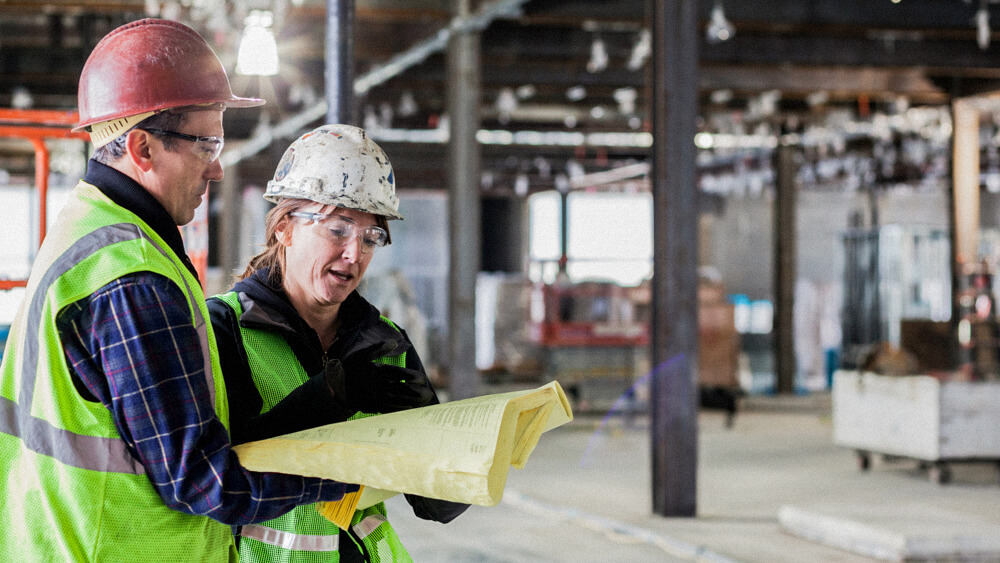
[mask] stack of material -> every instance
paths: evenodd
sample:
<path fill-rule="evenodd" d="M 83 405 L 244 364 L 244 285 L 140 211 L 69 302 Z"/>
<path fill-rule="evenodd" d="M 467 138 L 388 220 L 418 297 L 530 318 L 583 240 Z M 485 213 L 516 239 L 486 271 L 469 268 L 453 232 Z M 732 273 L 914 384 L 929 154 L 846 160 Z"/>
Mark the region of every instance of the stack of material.
<path fill-rule="evenodd" d="M 521 274 L 481 272 L 477 277 L 476 302 L 476 358 L 477 368 L 484 372 L 502 372 L 515 375 L 526 374 L 537 374 L 540 369 L 536 346 L 529 341 L 526 330 L 526 322 L 528 318 L 528 303 L 531 287 Z"/>
<path fill-rule="evenodd" d="M 739 388 L 738 375 L 739 335 L 735 329 L 734 316 L 734 306 L 726 300 L 723 286 L 720 282 L 703 279 L 699 284 L 698 292 L 699 358 L 699 385 L 703 387 L 720 388 Z"/>

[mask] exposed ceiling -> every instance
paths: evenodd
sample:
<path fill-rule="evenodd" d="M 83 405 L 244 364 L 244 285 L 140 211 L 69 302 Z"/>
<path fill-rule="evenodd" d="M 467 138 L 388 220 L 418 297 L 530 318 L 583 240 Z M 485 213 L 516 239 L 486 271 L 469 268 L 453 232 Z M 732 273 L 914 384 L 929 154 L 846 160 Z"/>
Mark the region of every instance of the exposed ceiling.
<path fill-rule="evenodd" d="M 907 107 L 945 104 L 955 97 L 1000 90 L 1000 35 L 983 29 L 979 10 L 987 9 L 986 22 L 1000 28 L 1000 3 L 963 0 L 699 0 L 702 38 L 714 5 L 721 5 L 735 32 L 727 42 L 701 41 L 699 83 L 703 130 L 714 133 L 768 133 L 820 124 L 864 122 L 880 112 L 898 113 Z M 643 162 L 649 149 L 640 134 L 648 131 L 648 63 L 641 57 L 650 0 L 481 0 L 471 7 L 487 24 L 481 33 L 481 127 L 502 142 L 507 132 L 533 131 L 574 134 L 546 138 L 539 144 L 484 144 L 482 165 L 484 187 L 499 194 L 513 193 L 517 182 L 527 180 L 530 190 L 551 188 L 568 167 L 585 174 Z M 323 101 L 326 7 L 322 0 L 246 0 L 210 1 L 100 0 L 82 1 L 0 0 L 0 107 L 23 106 L 29 98 L 34 108 L 74 108 L 77 79 L 87 55 L 104 33 L 125 22 L 151 15 L 179 19 L 197 28 L 213 45 L 230 72 L 235 91 L 267 97 L 266 109 L 227 112 L 227 139 L 234 143 L 252 136 L 264 112 L 270 125 L 299 124 L 293 120 Z M 355 8 L 355 76 L 369 79 L 355 103 L 360 124 L 386 129 L 383 143 L 393 160 L 402 188 L 443 188 L 446 146 L 439 142 L 406 142 L 406 132 L 424 131 L 420 139 L 432 141 L 446 111 L 446 53 L 433 40 L 453 22 L 451 0 L 357 0 Z M 252 8 L 273 10 L 281 71 L 270 79 L 235 75 L 235 55 L 245 16 Z M 23 150 L 4 142 L 0 147 L 0 167 L 15 171 L 26 163 Z M 279 139 L 255 161 L 266 176 L 290 139 Z M 388 71 L 399 54 L 412 54 L 418 62 L 406 64 L 391 79 L 377 78 L 373 71 Z M 580 145 L 581 135 L 611 132 L 614 143 Z M 488 10 L 499 5 L 516 8 L 511 13 L 495 15 Z"/>

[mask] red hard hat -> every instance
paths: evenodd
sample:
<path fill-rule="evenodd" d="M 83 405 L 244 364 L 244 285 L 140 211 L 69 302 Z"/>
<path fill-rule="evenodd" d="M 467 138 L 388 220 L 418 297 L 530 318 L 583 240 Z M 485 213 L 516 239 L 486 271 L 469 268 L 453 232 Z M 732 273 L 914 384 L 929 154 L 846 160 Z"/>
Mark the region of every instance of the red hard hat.
<path fill-rule="evenodd" d="M 131 116 L 184 106 L 218 104 L 228 107 L 249 107 L 265 104 L 263 99 L 237 97 L 233 95 L 225 69 L 209 45 L 197 32 L 185 25 L 174 21 L 158 19 L 142 19 L 118 27 L 103 38 L 96 46 L 86 62 L 79 81 L 78 98 L 80 121 L 75 130 L 80 130 L 92 125 Z"/>

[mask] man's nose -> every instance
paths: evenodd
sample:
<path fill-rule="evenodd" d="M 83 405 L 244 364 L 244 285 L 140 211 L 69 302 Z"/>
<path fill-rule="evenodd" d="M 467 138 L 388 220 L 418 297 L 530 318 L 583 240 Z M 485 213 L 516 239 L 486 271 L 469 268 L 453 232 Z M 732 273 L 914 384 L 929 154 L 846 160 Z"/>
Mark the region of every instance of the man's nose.
<path fill-rule="evenodd" d="M 224 171 L 222 166 L 221 159 L 217 158 L 209 164 L 205 175 L 208 180 L 218 182 L 222 181 L 224 177 Z"/>

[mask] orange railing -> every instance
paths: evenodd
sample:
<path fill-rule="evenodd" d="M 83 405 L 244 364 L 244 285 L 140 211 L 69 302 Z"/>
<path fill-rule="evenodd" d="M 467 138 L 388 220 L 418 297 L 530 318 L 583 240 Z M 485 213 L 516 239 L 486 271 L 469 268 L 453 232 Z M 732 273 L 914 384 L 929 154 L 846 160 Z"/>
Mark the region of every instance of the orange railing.
<path fill-rule="evenodd" d="M 33 145 L 35 153 L 35 179 L 39 197 L 39 246 L 44 238 L 46 231 L 48 184 L 50 153 L 45 143 L 45 139 L 74 138 L 89 140 L 89 136 L 83 132 L 74 133 L 70 130 L 78 122 L 78 114 L 74 111 L 16 109 L 0 108 L 0 137 L 11 137 L 27 139 Z M 0 290 L 26 286 L 26 280 L 0 280 Z"/>
<path fill-rule="evenodd" d="M 24 138 L 31 142 L 35 151 L 35 178 L 39 196 L 39 246 L 44 239 L 46 233 L 48 184 L 50 154 L 44 140 L 49 139 L 77 138 L 90 141 L 87 132 L 71 132 L 72 127 L 78 122 L 78 114 L 74 111 L 52 110 L 28 110 L 0 108 L 0 137 Z M 203 203 L 193 222 L 181 229 L 189 248 L 188 253 L 204 286 L 207 268 L 207 234 L 208 230 L 207 203 Z M 0 291 L 26 286 L 27 280 L 0 280 Z"/>

